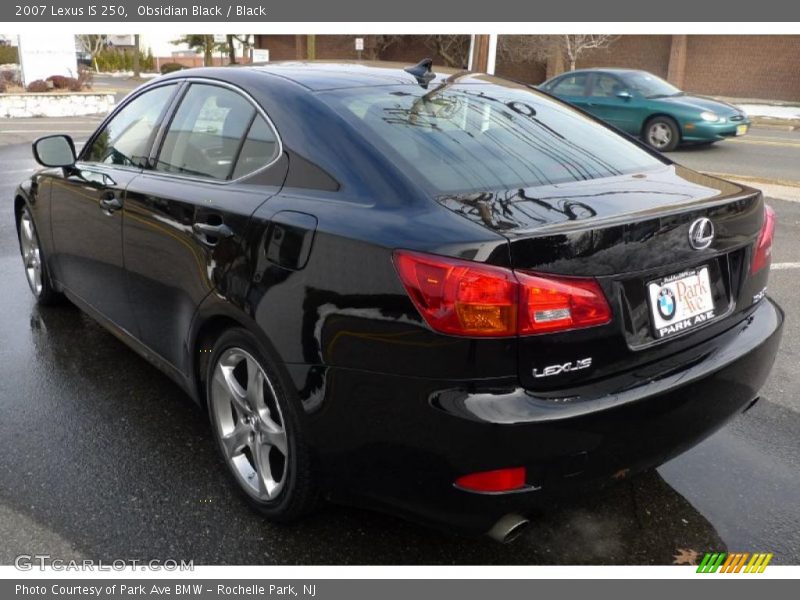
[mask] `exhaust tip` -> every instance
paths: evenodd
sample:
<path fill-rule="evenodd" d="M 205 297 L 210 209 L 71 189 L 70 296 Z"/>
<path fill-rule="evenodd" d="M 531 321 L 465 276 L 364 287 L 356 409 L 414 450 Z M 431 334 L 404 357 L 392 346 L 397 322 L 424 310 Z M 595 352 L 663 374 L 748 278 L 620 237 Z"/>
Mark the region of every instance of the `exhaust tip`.
<path fill-rule="evenodd" d="M 515 540 L 525 531 L 529 524 L 529 520 L 517 514 L 509 513 L 499 519 L 487 533 L 490 538 L 500 543 L 506 544 Z"/>

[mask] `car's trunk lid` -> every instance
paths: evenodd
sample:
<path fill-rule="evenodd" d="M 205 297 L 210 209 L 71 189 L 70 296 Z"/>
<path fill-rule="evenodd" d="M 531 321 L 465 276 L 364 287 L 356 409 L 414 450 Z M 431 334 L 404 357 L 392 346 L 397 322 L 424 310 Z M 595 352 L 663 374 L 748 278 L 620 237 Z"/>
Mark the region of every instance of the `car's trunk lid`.
<path fill-rule="evenodd" d="M 604 179 L 491 193 L 451 195 L 438 199 L 446 207 L 505 236 L 509 241 L 511 267 L 517 270 L 598 279 L 608 299 L 614 316 L 610 325 L 520 338 L 519 372 L 522 385 L 535 390 L 559 389 L 576 382 L 616 375 L 663 358 L 706 339 L 731 326 L 734 317 L 750 308 L 766 284 L 766 273 L 749 278 L 750 252 L 763 222 L 763 202 L 759 191 L 691 171 L 671 164 L 653 171 Z M 680 311 L 674 323 L 659 316 L 658 307 L 662 287 L 676 291 L 676 285 L 701 287 L 708 310 L 675 330 L 671 326 L 683 321 Z M 690 244 L 689 228 L 700 219 L 710 219 L 715 233 L 709 247 L 697 249 Z"/>

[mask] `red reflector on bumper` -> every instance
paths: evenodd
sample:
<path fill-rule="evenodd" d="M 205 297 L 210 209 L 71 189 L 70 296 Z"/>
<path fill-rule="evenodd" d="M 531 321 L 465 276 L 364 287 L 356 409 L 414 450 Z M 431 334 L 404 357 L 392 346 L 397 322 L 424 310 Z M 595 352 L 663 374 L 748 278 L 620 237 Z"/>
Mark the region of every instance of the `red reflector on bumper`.
<path fill-rule="evenodd" d="M 511 491 L 525 487 L 526 471 L 525 467 L 515 467 L 475 473 L 462 476 L 455 480 L 455 486 L 467 490 L 481 492 L 498 492 Z"/>

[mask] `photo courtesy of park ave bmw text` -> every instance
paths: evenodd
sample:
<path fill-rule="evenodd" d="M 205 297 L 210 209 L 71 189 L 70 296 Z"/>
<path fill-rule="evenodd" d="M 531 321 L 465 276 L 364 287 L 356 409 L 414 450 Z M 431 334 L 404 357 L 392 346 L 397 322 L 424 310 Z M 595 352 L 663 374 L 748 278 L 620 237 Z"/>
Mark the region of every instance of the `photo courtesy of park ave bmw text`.
<path fill-rule="evenodd" d="M 725 9 L 675 0 L 667 23 L 655 2 L 575 3 L 569 6 L 427 2 L 157 2 L 58 2 L 0 5 L 0 373 L 0 597 L 142 596 L 356 598 L 530 593 L 528 578 L 573 594 L 665 582 L 640 592 L 672 598 L 686 578 L 724 586 L 783 585 L 800 576 L 800 206 L 800 9 L 772 0 Z"/>

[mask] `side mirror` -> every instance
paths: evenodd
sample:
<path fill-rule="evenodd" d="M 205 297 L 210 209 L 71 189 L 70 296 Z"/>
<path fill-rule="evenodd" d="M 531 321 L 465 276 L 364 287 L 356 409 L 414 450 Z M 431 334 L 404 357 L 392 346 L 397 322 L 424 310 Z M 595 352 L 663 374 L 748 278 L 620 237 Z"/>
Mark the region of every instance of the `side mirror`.
<path fill-rule="evenodd" d="M 71 137 L 66 135 L 53 135 L 37 139 L 33 144 L 33 152 L 35 160 L 40 164 L 46 167 L 68 167 L 74 165 L 76 158 L 74 143 Z"/>
<path fill-rule="evenodd" d="M 616 96 L 621 99 L 626 100 L 630 100 L 634 97 L 633 96 L 631 92 L 627 90 L 622 90 L 617 93 Z"/>

